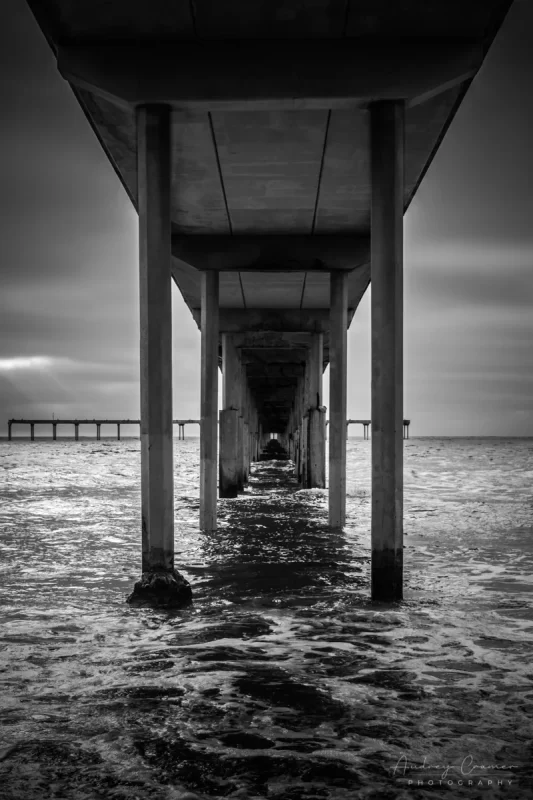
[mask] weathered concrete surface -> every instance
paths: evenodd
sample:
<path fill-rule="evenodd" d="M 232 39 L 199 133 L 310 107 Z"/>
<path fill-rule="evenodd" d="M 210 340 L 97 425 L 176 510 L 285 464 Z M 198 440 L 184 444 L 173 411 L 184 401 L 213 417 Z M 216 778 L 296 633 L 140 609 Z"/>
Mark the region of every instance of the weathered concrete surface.
<path fill-rule="evenodd" d="M 340 528 L 344 526 L 346 513 L 346 452 L 347 364 L 347 330 L 346 315 L 347 291 L 345 273 L 338 272 L 332 276 L 331 324 L 330 341 L 330 405 L 329 466 L 329 523 L 331 527 Z"/>
<path fill-rule="evenodd" d="M 234 497 L 243 488 L 242 449 L 241 413 L 242 393 L 241 383 L 243 370 L 241 356 L 235 345 L 233 338 L 227 334 L 222 334 L 222 343 L 223 409 L 220 413 L 219 472 L 219 497 Z"/>
<path fill-rule="evenodd" d="M 239 456 L 238 448 L 239 440 L 239 410 L 231 408 L 220 410 L 219 419 L 219 494 L 220 498 L 236 497 L 242 486 L 241 476 L 242 466 L 242 460 Z"/>
<path fill-rule="evenodd" d="M 154 570 L 143 572 L 140 580 L 134 586 L 133 592 L 128 596 L 127 601 L 130 605 L 172 608 L 180 608 L 191 603 L 192 599 L 192 591 L 189 583 L 180 573 L 173 569 L 169 570 Z"/>
<path fill-rule="evenodd" d="M 142 573 L 157 569 L 173 570 L 174 565 L 173 412 L 172 405 L 172 331 L 171 308 L 170 233 L 170 112 L 165 107 L 138 109 L 139 201 L 140 336 L 141 453 L 142 541 Z"/>
<path fill-rule="evenodd" d="M 216 528 L 218 458 L 217 457 L 218 419 L 218 272 L 211 271 L 202 274 L 202 319 L 201 342 L 201 416 L 200 439 L 200 526 L 202 530 L 210 531 Z"/>
<path fill-rule="evenodd" d="M 372 353 L 372 595 L 374 599 L 402 599 L 403 509 L 403 211 L 402 207 L 404 164 L 404 109 L 402 101 L 376 103 L 372 108 L 372 296 L 371 301 Z"/>

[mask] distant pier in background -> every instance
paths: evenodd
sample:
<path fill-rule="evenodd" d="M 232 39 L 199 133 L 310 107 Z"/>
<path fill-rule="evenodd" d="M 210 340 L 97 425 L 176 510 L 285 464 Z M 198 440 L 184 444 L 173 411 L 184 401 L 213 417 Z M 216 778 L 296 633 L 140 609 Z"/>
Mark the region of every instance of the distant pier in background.
<path fill-rule="evenodd" d="M 369 433 L 369 429 L 371 424 L 371 420 L 364 420 L 348 419 L 346 423 L 347 425 L 347 437 L 348 435 L 349 424 L 359 424 L 363 425 L 363 437 L 366 441 L 370 438 Z M 409 432 L 410 420 L 403 420 L 403 439 L 409 439 Z M 326 423 L 326 427 L 329 423 L 329 419 Z"/>
<path fill-rule="evenodd" d="M 57 440 L 57 425 L 61 424 L 74 425 L 75 433 L 75 441 L 79 440 L 79 425 L 84 425 L 96 425 L 96 439 L 101 440 L 101 425 L 105 424 L 112 425 L 117 425 L 117 440 L 121 439 L 120 431 L 121 425 L 130 424 L 140 425 L 140 420 L 130 419 L 122 419 L 118 420 L 106 419 L 54 419 L 50 420 L 30 419 L 9 419 L 8 424 L 8 439 L 12 441 L 12 427 L 13 423 L 30 425 L 30 437 L 33 442 L 34 438 L 35 425 L 53 425 L 53 440 Z M 190 424 L 200 424 L 201 420 L 186 419 L 184 420 L 173 420 L 173 424 L 178 426 L 178 440 L 185 440 L 185 425 Z M 363 424 L 363 438 L 366 440 L 370 438 L 369 431 L 371 420 L 364 420 L 348 419 L 346 423 L 348 432 L 350 424 Z M 410 420 L 403 420 L 403 439 L 409 439 L 409 432 Z M 329 419 L 325 424 L 329 425 Z"/>
<path fill-rule="evenodd" d="M 96 439 L 101 440 L 101 425 L 117 425 L 117 440 L 121 440 L 121 425 L 140 425 L 139 419 L 41 419 L 10 419 L 8 422 L 8 439 L 12 441 L 12 424 L 21 424 L 30 425 L 30 437 L 33 442 L 35 438 L 35 425 L 52 425 L 53 431 L 53 440 L 57 440 L 57 425 L 74 425 L 74 437 L 77 442 L 79 439 L 79 425 L 92 425 L 96 426 Z M 200 420 L 188 419 L 181 419 L 179 420 L 173 420 L 173 424 L 178 426 L 178 439 L 185 439 L 185 426 L 188 424 L 200 424 Z"/>

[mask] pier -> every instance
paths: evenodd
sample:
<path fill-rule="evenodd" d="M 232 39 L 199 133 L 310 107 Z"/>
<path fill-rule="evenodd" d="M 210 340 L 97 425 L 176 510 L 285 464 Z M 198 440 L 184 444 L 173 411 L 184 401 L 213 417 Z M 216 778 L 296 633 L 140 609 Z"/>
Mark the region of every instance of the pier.
<path fill-rule="evenodd" d="M 101 440 L 101 425 L 117 425 L 117 439 L 120 440 L 120 425 L 140 425 L 140 420 L 124 419 L 117 420 L 105 419 L 81 419 L 77 420 L 59 419 L 46 420 L 38 419 L 9 419 L 8 424 L 8 439 L 12 441 L 12 424 L 30 425 L 30 437 L 33 442 L 35 425 L 52 425 L 53 434 L 52 439 L 57 440 L 57 425 L 73 425 L 75 429 L 75 440 L 79 440 L 79 425 L 96 425 L 96 439 Z M 185 440 L 185 425 L 200 424 L 200 420 L 188 419 L 186 420 L 173 420 L 173 424 L 178 426 L 178 440 Z M 364 440 L 369 439 L 369 431 L 372 420 L 359 420 L 347 419 L 347 429 L 352 424 L 363 424 Z M 410 420 L 403 420 L 403 439 L 409 439 L 409 432 Z M 329 425 L 329 420 L 324 424 Z M 256 448 L 260 447 L 258 442 Z"/>
<path fill-rule="evenodd" d="M 79 425 L 96 426 L 96 439 L 101 441 L 101 425 L 111 425 L 117 427 L 117 440 L 121 440 L 121 425 L 141 425 L 140 419 L 61 419 L 55 418 L 51 420 L 43 419 L 8 419 L 8 439 L 12 441 L 12 428 L 13 424 L 30 425 L 30 437 L 33 442 L 35 438 L 35 425 L 41 425 L 52 426 L 52 436 L 53 440 L 57 440 L 57 425 L 70 425 L 74 426 L 74 437 L 77 442 L 79 439 Z M 200 420 L 189 419 L 173 420 L 173 425 L 178 425 L 178 439 L 185 439 L 185 426 L 192 424 L 200 424 Z"/>
<path fill-rule="evenodd" d="M 400 600 L 403 592 L 403 438 L 408 434 L 403 407 L 403 218 L 511 3 L 474 0 L 464 3 L 414 1 L 405 6 L 389 0 L 374 5 L 320 0 L 303 9 L 297 1 L 211 4 L 165 3 L 134 0 L 97 4 L 27 0 L 57 59 L 58 69 L 68 83 L 139 215 L 141 412 L 142 576 L 130 599 L 134 603 L 177 605 L 191 601 L 191 588 L 175 569 L 174 547 L 171 280 L 175 282 L 201 332 L 200 526 L 207 534 L 217 530 L 217 498 L 235 496 L 247 484 L 250 466 L 273 433 L 294 463 L 295 476 L 302 488 L 325 488 L 326 410 L 322 402 L 322 372 L 330 366 L 328 521 L 333 530 L 346 524 L 347 331 L 368 286 L 372 281 L 372 451 L 371 592 L 374 600 Z M 222 371 L 223 407 L 217 436 L 219 366 Z"/>

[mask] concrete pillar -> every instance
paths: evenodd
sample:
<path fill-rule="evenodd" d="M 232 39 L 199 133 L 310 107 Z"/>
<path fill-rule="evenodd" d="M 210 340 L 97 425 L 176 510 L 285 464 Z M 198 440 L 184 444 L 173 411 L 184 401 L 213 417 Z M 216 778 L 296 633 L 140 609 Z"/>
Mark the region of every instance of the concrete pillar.
<path fill-rule="evenodd" d="M 294 408 L 295 429 L 294 440 L 294 461 L 295 465 L 294 472 L 296 478 L 299 482 L 301 479 L 301 449 L 300 445 L 301 435 L 301 385 L 302 379 L 298 377 L 295 395 Z"/>
<path fill-rule="evenodd" d="M 239 446 L 240 440 L 241 368 L 241 359 L 232 337 L 227 334 L 222 334 L 222 401 L 223 409 L 220 413 L 219 489 L 219 497 L 235 497 L 242 488 L 242 457 Z"/>
<path fill-rule="evenodd" d="M 178 606 L 191 601 L 191 587 L 174 568 L 173 416 L 172 393 L 171 251 L 171 205 L 170 194 L 171 164 L 171 115 L 169 107 L 153 105 L 137 108 L 137 157 L 139 233 L 140 316 L 141 477 L 142 529 L 142 577 L 128 599 L 129 603 Z"/>
<path fill-rule="evenodd" d="M 217 518 L 217 473 L 218 469 L 217 452 L 218 424 L 218 382 L 219 318 L 219 276 L 217 271 L 202 272 L 201 342 L 201 417 L 200 440 L 200 529 L 207 531 L 216 530 Z"/>
<path fill-rule="evenodd" d="M 8 440 L 11 441 L 12 439 L 12 423 L 10 422 L 8 422 Z"/>
<path fill-rule="evenodd" d="M 322 406 L 323 343 L 323 333 L 317 333 L 312 335 L 311 347 L 309 357 L 309 396 L 308 443 L 307 483 L 308 488 L 325 488 L 325 410 Z"/>
<path fill-rule="evenodd" d="M 249 436 L 249 424 L 243 417 L 243 458 L 244 480 L 245 484 L 247 484 L 249 479 L 249 451 L 250 447 Z"/>
<path fill-rule="evenodd" d="M 241 465 L 237 450 L 239 419 L 239 410 L 230 408 L 220 410 L 220 431 L 219 484 L 219 497 L 236 497 L 240 489 L 240 479 Z"/>
<path fill-rule="evenodd" d="M 34 423 L 30 423 L 31 435 L 31 441 L 34 441 L 35 436 L 34 435 Z"/>
<path fill-rule="evenodd" d="M 117 440 L 119 440 L 120 442 L 121 436 L 121 428 L 120 423 L 117 423 Z"/>
<path fill-rule="evenodd" d="M 403 412 L 403 297 L 404 105 L 403 101 L 383 101 L 371 105 L 371 169 L 372 191 L 371 218 L 371 285 L 372 369 L 372 564 L 372 598 L 376 600 L 398 600 L 402 598 L 403 571 L 403 447 L 402 434 Z"/>
<path fill-rule="evenodd" d="M 345 523 L 346 495 L 346 430 L 347 384 L 347 281 L 345 272 L 336 271 L 330 273 L 331 289 L 330 312 L 330 403 L 329 446 L 329 526 L 334 527 L 343 527 Z"/>
<path fill-rule="evenodd" d="M 242 489 L 248 481 L 247 446 L 248 424 L 247 393 L 247 389 L 246 370 L 245 365 L 241 363 L 239 375 L 240 398 L 239 403 L 241 418 L 239 434 L 240 438 L 239 444 L 241 460 L 241 467 Z"/>
<path fill-rule="evenodd" d="M 74 425 L 75 429 L 75 440 L 78 441 L 79 439 L 79 423 L 75 423 Z"/>
<path fill-rule="evenodd" d="M 324 407 L 309 410 L 308 431 L 308 488 L 325 488 L 326 484 L 325 463 L 325 432 L 326 430 L 325 421 L 326 412 Z"/>
<path fill-rule="evenodd" d="M 101 424 L 97 423 L 96 427 L 97 429 L 97 440 L 101 440 Z"/>

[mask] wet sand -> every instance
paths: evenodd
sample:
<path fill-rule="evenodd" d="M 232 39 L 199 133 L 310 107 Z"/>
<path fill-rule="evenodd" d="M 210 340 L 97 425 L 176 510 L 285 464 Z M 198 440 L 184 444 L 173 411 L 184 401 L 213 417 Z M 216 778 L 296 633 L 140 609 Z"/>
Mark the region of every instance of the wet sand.
<path fill-rule="evenodd" d="M 130 609 L 123 601 L 138 575 L 138 442 L 89 442 L 4 446 L 0 455 L 4 470 L 0 660 L 1 705 L 0 780 L 6 798 L 231 798 L 270 799 L 434 797 L 437 791 L 451 797 L 531 797 L 533 782 L 531 722 L 533 715 L 533 554 L 531 486 L 533 442 L 414 440 L 406 444 L 405 601 L 392 606 L 369 602 L 369 442 L 349 442 L 349 526 L 342 532 L 328 530 L 325 492 L 299 491 L 286 462 L 256 464 L 248 490 L 239 499 L 221 501 L 220 527 L 215 534 L 197 532 L 197 441 L 176 442 L 177 563 L 194 588 L 194 605 L 174 613 Z"/>

